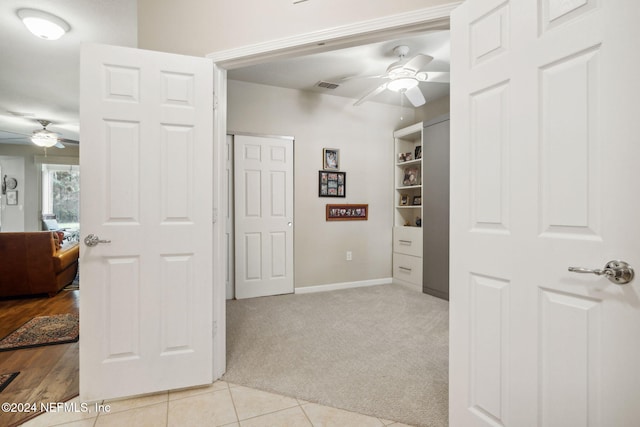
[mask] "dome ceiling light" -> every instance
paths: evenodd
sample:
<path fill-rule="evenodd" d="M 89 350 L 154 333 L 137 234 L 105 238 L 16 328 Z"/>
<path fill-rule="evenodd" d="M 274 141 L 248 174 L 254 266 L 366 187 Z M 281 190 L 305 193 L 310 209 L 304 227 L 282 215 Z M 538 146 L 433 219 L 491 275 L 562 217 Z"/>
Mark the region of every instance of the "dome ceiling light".
<path fill-rule="evenodd" d="M 46 129 L 50 122 L 46 120 L 37 120 L 43 127 L 44 129 L 36 130 L 32 133 L 31 140 L 33 143 L 41 147 L 49 148 L 52 147 L 58 143 L 58 136 L 57 134 Z"/>
<path fill-rule="evenodd" d="M 47 40 L 57 40 L 70 30 L 70 25 L 59 17 L 46 12 L 34 9 L 18 9 L 17 14 L 29 31 L 38 37 Z"/>

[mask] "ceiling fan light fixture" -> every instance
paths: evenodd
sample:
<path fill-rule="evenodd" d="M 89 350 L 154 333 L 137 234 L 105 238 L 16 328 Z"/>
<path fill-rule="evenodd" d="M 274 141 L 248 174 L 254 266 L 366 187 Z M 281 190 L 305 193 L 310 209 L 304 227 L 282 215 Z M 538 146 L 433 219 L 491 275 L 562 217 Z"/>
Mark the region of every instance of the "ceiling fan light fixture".
<path fill-rule="evenodd" d="M 388 83 L 387 87 L 388 89 L 396 92 L 405 91 L 417 86 L 419 82 L 415 78 L 411 77 L 406 77 L 402 78 L 398 78 L 393 80 Z"/>
<path fill-rule="evenodd" d="M 37 130 L 33 132 L 31 139 L 33 143 L 41 147 L 50 148 L 58 143 L 58 138 L 56 133 L 49 131 L 45 129 L 40 129 L 42 130 Z"/>
<path fill-rule="evenodd" d="M 38 37 L 47 40 L 57 40 L 70 30 L 70 25 L 60 18 L 44 11 L 33 9 L 19 9 L 17 14 L 29 31 Z"/>

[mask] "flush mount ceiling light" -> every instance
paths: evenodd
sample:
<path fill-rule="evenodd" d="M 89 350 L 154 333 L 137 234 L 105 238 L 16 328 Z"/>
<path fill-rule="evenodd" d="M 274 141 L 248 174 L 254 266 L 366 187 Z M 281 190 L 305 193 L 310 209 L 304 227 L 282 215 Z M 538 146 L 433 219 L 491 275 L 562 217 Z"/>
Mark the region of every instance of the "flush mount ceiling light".
<path fill-rule="evenodd" d="M 57 40 L 70 30 L 70 25 L 60 18 L 46 12 L 34 9 L 19 9 L 17 14 L 29 31 L 38 37 L 47 40 Z"/>

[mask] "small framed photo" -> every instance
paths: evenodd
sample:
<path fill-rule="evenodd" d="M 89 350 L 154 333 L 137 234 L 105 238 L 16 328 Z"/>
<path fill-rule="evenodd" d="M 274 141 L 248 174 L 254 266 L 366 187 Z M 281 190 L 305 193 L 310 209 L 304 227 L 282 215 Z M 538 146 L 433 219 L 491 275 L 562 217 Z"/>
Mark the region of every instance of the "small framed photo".
<path fill-rule="evenodd" d="M 18 203 L 18 191 L 16 190 L 7 190 L 6 193 L 7 201 L 7 205 L 17 205 Z"/>
<path fill-rule="evenodd" d="M 412 202 L 413 205 L 421 205 L 421 196 L 414 196 Z"/>
<path fill-rule="evenodd" d="M 346 172 L 341 172 L 319 171 L 319 197 L 346 197 Z"/>
<path fill-rule="evenodd" d="M 362 220 L 368 220 L 368 204 L 326 204 L 326 221 Z"/>
<path fill-rule="evenodd" d="M 422 157 L 422 146 L 417 146 L 415 149 L 415 159 L 421 159 Z"/>
<path fill-rule="evenodd" d="M 339 149 L 327 148 L 323 148 L 323 170 L 339 170 Z"/>
<path fill-rule="evenodd" d="M 420 184 L 420 176 L 418 167 L 410 166 L 404 167 L 404 174 L 402 182 L 404 186 L 414 186 Z"/>
<path fill-rule="evenodd" d="M 407 206 L 409 203 L 409 196 L 406 194 L 401 194 L 399 204 L 401 206 Z"/>

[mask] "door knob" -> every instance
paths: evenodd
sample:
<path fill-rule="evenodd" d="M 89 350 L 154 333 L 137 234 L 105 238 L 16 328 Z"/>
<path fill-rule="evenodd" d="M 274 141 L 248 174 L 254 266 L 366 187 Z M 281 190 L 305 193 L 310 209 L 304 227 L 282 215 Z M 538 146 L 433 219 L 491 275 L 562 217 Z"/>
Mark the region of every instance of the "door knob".
<path fill-rule="evenodd" d="M 607 263 L 604 269 L 591 269 L 580 267 L 569 267 L 567 271 L 579 273 L 589 273 L 597 275 L 604 275 L 613 283 L 621 285 L 626 284 L 632 281 L 634 277 L 634 272 L 627 262 L 618 260 L 614 260 Z"/>
<path fill-rule="evenodd" d="M 86 246 L 92 247 L 96 246 L 100 243 L 111 243 L 111 241 L 109 240 L 101 240 L 98 236 L 93 234 L 90 234 L 85 237 L 84 242 Z"/>

